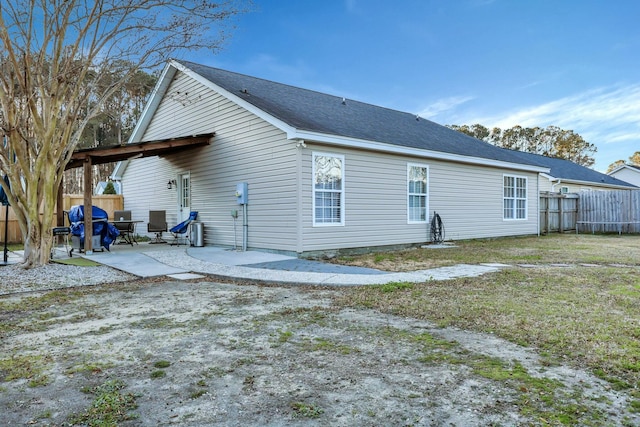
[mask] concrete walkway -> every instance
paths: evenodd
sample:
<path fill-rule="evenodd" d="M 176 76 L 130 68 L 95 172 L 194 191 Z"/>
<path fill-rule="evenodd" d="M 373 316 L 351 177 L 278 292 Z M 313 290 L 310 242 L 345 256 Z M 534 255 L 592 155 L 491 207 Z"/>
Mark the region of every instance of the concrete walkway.
<path fill-rule="evenodd" d="M 259 282 L 332 286 L 346 286 L 384 284 L 394 282 L 422 282 L 432 280 L 444 280 L 462 277 L 471 277 L 495 271 L 507 266 L 497 264 L 475 265 L 460 265 L 402 273 L 388 272 L 367 268 L 338 265 L 324 262 L 306 260 L 284 255 L 258 251 L 239 252 L 217 247 L 196 247 L 142 244 L 131 247 L 127 245 L 112 246 L 111 251 L 97 252 L 83 256 L 94 261 L 140 277 L 168 276 L 178 278 L 198 278 L 197 274 L 204 274 L 233 279 Z"/>

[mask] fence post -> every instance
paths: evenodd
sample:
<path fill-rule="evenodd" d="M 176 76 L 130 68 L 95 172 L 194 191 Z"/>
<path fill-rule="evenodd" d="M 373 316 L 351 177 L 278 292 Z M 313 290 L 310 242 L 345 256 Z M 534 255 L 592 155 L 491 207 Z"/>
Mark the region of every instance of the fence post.
<path fill-rule="evenodd" d="M 564 231 L 564 206 L 566 198 L 563 194 L 558 200 L 558 206 L 559 226 L 559 233 L 563 233 Z"/>

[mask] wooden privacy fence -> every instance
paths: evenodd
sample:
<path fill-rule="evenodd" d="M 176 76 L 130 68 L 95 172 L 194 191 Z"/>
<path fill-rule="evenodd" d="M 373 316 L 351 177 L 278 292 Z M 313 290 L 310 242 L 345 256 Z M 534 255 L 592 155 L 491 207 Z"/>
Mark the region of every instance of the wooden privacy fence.
<path fill-rule="evenodd" d="M 93 205 L 97 206 L 106 211 L 110 219 L 113 219 L 114 210 L 122 210 L 124 205 L 123 195 L 94 195 L 92 199 Z M 8 228 L 7 234 L 9 243 L 22 243 L 23 239 L 18 222 L 13 212 L 11 207 L 9 207 Z M 84 204 L 84 195 L 63 195 L 63 210 L 67 211 L 71 206 Z M 4 243 L 5 239 L 4 233 L 5 211 L 5 206 L 0 206 L 0 241 Z"/>
<path fill-rule="evenodd" d="M 122 195 L 106 195 L 92 195 L 92 204 L 106 211 L 110 219 L 114 219 L 113 215 L 115 210 L 124 210 L 124 201 Z M 71 206 L 80 205 L 84 205 L 84 195 L 81 194 L 63 195 L 63 210 L 68 211 Z"/>
<path fill-rule="evenodd" d="M 540 232 L 544 234 L 555 232 L 564 232 L 576 230 L 576 224 L 578 216 L 579 198 L 578 194 L 565 194 L 544 192 L 540 194 Z"/>
<path fill-rule="evenodd" d="M 640 190 L 619 190 L 615 191 L 585 191 L 579 193 L 579 214 L 577 220 L 577 231 L 584 232 L 595 232 L 640 233 Z"/>

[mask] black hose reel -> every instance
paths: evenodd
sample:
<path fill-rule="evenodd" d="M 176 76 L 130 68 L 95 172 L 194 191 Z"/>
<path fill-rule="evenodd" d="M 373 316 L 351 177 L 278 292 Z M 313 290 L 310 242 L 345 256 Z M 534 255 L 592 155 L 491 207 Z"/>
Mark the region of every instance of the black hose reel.
<path fill-rule="evenodd" d="M 438 213 L 434 211 L 430 226 L 430 238 L 432 243 L 438 244 L 443 242 L 445 238 L 445 234 L 444 227 L 442 220 Z"/>

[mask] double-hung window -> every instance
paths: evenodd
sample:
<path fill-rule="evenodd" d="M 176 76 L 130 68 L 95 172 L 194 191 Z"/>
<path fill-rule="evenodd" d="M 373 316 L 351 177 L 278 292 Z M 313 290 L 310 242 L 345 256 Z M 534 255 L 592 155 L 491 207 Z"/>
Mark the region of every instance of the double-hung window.
<path fill-rule="evenodd" d="M 518 176 L 508 175 L 503 175 L 503 219 L 508 220 L 527 220 L 527 178 Z"/>
<path fill-rule="evenodd" d="M 340 155 L 321 153 L 313 153 L 313 226 L 344 225 L 344 156 Z"/>
<path fill-rule="evenodd" d="M 407 183 L 407 193 L 408 197 L 407 202 L 407 219 L 409 223 L 419 223 L 427 221 L 428 213 L 428 166 L 413 164 L 408 164 Z"/>

